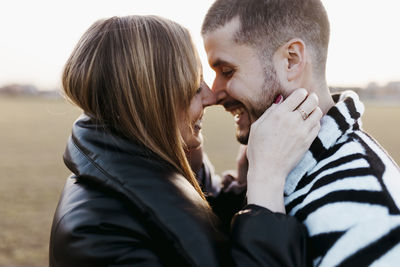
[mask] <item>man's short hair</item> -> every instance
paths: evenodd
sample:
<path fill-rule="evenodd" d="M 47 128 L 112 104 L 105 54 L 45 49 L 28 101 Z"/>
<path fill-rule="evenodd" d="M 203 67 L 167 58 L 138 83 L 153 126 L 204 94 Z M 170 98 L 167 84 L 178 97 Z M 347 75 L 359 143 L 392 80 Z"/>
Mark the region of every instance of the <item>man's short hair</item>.
<path fill-rule="evenodd" d="M 266 56 L 270 59 L 275 51 L 286 42 L 293 38 L 299 38 L 303 40 L 308 47 L 312 47 L 313 54 L 312 56 L 315 63 L 315 69 L 318 70 L 318 74 L 324 74 L 325 70 L 327 55 L 330 29 L 329 22 L 326 11 L 320 0 L 216 0 L 207 13 L 202 26 L 202 36 L 223 26 L 238 16 L 240 23 L 240 27 L 234 38 L 235 43 L 252 45 L 261 50 L 262 56 Z"/>

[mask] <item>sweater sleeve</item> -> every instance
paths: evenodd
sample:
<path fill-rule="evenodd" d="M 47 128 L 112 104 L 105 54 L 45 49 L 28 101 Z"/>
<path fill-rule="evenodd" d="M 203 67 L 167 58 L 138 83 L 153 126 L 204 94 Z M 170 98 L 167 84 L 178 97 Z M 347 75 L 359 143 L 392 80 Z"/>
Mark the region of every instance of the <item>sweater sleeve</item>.
<path fill-rule="evenodd" d="M 201 168 L 197 174 L 197 177 L 204 193 L 205 193 L 207 200 L 215 213 L 221 222 L 221 228 L 225 233 L 229 233 L 231 221 L 234 215 L 244 207 L 246 198 L 246 185 L 240 190 L 224 190 L 222 180 L 220 176 L 216 174 L 213 166 L 205 153 L 203 155 L 203 163 Z"/>
<path fill-rule="evenodd" d="M 232 220 L 231 253 L 236 266 L 306 266 L 310 265 L 307 261 L 307 253 L 306 249 L 307 231 L 305 227 L 293 217 L 278 213 L 274 213 L 265 208 L 255 205 L 247 205 L 244 209 L 237 213 Z"/>

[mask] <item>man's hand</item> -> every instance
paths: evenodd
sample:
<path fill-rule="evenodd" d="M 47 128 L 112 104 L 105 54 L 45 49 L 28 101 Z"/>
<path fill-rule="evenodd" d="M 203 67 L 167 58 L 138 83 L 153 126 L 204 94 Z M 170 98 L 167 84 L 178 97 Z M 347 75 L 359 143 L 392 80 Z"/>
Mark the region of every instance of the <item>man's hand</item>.
<path fill-rule="evenodd" d="M 236 160 L 237 164 L 237 170 L 228 170 L 222 173 L 222 190 L 225 192 L 233 192 L 239 194 L 243 192 L 246 188 L 247 184 L 247 180 L 248 162 L 246 152 L 248 147 L 242 144 L 239 148 L 238 153 Z"/>
<path fill-rule="evenodd" d="M 203 161 L 203 150 L 201 146 L 195 149 L 192 149 L 186 152 L 186 156 L 190 165 L 192 169 L 192 170 L 196 175 L 197 176 L 202 167 Z"/>

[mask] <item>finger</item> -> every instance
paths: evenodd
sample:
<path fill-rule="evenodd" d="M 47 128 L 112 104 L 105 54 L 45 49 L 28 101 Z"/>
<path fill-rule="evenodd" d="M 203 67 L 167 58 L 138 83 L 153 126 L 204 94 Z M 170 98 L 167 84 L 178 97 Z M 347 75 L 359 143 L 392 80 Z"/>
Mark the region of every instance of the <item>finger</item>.
<path fill-rule="evenodd" d="M 310 146 L 312 143 L 317 137 L 321 127 L 320 124 L 321 123 L 316 123 L 318 124 L 315 124 L 309 132 L 309 133 L 307 137 L 308 140 L 305 142 L 308 142 Z"/>
<path fill-rule="evenodd" d="M 279 103 L 283 102 L 283 96 L 284 95 L 280 94 L 275 98 L 274 104 L 281 104 Z"/>
<path fill-rule="evenodd" d="M 307 96 L 307 98 L 297 107 L 298 108 L 294 111 L 297 112 L 302 116 L 304 120 L 313 112 L 318 105 L 319 101 L 318 96 L 314 93 L 312 93 Z"/>
<path fill-rule="evenodd" d="M 235 170 L 227 170 L 222 173 L 223 181 L 227 181 L 226 180 L 230 181 L 235 180 L 235 178 L 237 175 L 237 171 Z"/>
<path fill-rule="evenodd" d="M 307 90 L 303 88 L 300 88 L 291 93 L 279 106 L 288 110 L 291 111 L 295 110 L 306 98 L 308 94 Z"/>
<path fill-rule="evenodd" d="M 224 188 L 226 187 L 235 180 L 236 174 L 232 172 L 229 173 L 227 172 L 223 174 L 223 178 L 221 183 Z"/>
<path fill-rule="evenodd" d="M 308 127 L 312 128 L 316 125 L 318 124 L 319 126 L 320 122 L 321 118 L 322 118 L 323 114 L 320 108 L 318 107 L 316 107 L 313 111 L 308 117 L 305 122 L 308 126 Z"/>

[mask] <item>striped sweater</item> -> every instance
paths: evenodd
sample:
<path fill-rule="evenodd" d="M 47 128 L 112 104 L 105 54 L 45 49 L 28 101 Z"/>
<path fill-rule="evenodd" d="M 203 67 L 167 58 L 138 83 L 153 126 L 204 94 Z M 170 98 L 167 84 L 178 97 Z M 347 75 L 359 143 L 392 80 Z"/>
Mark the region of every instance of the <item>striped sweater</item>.
<path fill-rule="evenodd" d="M 310 235 L 310 250 L 314 266 L 400 266 L 400 169 L 377 142 L 361 129 L 361 116 L 365 108 L 354 92 L 347 91 L 332 97 L 337 104 L 321 119 L 321 129 L 317 137 L 304 157 L 288 177 L 285 187 L 285 204 L 287 213 L 296 217 L 306 225 Z"/>

